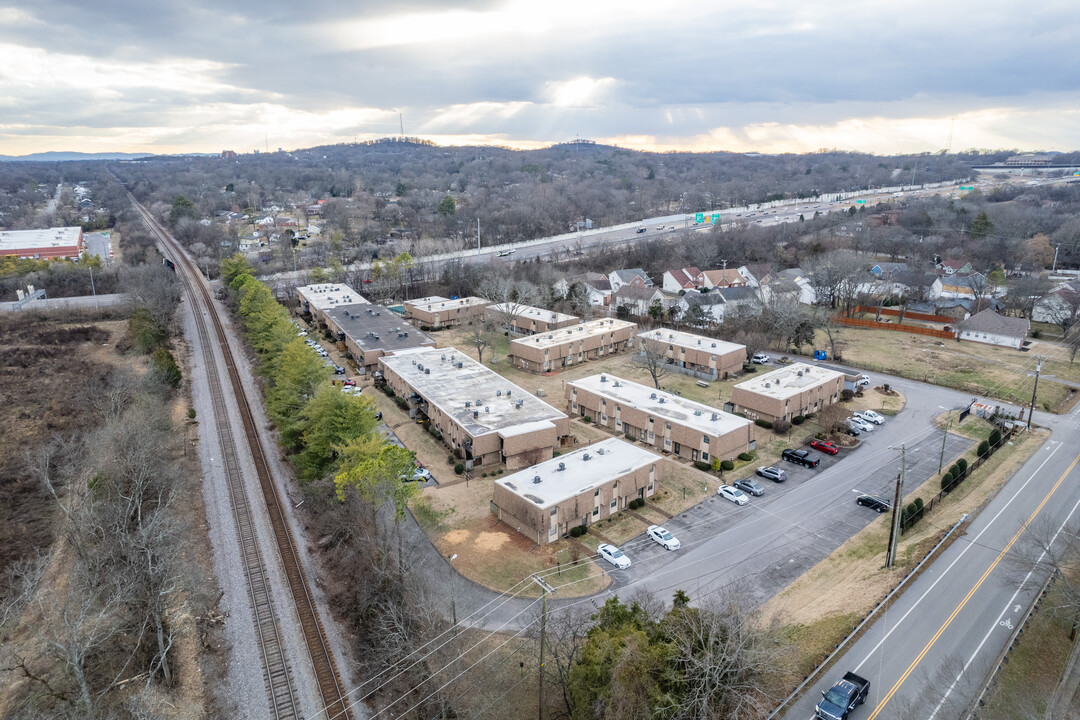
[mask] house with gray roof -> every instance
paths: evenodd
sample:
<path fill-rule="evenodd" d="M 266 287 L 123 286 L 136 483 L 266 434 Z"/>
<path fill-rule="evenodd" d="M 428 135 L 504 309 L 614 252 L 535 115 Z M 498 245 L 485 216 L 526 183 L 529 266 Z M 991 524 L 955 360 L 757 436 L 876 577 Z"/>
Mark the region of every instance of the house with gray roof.
<path fill-rule="evenodd" d="M 1003 316 L 988 308 L 973 315 L 958 325 L 958 339 L 1021 349 L 1025 342 L 1030 329 L 1030 321 L 1025 318 L 1018 318 Z"/>

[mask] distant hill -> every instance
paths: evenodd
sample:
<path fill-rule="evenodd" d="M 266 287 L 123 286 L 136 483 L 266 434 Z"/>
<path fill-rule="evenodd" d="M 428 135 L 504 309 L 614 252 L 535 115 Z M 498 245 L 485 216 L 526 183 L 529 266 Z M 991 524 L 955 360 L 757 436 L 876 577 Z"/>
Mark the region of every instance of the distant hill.
<path fill-rule="evenodd" d="M 154 157 L 150 153 L 91 153 L 56 151 L 36 153 L 20 156 L 14 156 L 0 155 L 0 161 L 19 162 L 53 162 L 99 160 L 125 160 L 149 157 Z"/>

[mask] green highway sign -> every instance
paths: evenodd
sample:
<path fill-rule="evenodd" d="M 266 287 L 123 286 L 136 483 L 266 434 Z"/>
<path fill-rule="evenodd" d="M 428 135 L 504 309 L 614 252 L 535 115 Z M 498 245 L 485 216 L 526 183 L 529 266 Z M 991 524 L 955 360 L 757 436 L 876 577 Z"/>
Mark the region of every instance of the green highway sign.
<path fill-rule="evenodd" d="M 711 221 L 714 225 L 715 224 L 720 222 L 720 216 L 718 213 L 714 213 L 711 217 Z"/>
<path fill-rule="evenodd" d="M 704 220 L 704 214 L 701 212 L 699 212 L 695 214 L 695 223 L 702 223 Z"/>
<path fill-rule="evenodd" d="M 958 188 L 962 191 L 973 191 L 975 187 L 971 186 L 961 186 Z"/>
<path fill-rule="evenodd" d="M 856 204 L 865 204 L 867 201 L 864 199 L 855 200 Z"/>

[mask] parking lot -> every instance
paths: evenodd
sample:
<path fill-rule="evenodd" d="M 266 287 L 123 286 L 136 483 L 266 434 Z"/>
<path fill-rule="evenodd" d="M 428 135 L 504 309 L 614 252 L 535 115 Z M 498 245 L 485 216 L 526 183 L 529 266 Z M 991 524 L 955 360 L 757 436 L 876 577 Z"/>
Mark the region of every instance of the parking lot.
<path fill-rule="evenodd" d="M 825 557 L 855 533 L 881 516 L 875 511 L 854 502 L 861 493 L 877 494 L 891 501 L 900 467 L 900 449 L 857 447 L 832 456 L 811 450 L 811 456 L 822 461 L 814 470 L 789 463 L 780 463 L 789 478 L 783 483 L 757 478 L 765 488 L 764 496 L 750 498 L 747 506 L 740 506 L 714 495 L 663 524 L 680 541 L 681 549 L 669 552 L 643 534 L 621 546 L 634 564 L 627 570 L 605 567 L 616 581 L 612 591 L 631 584 L 641 585 L 664 595 L 680 587 L 693 595 L 745 579 L 754 596 L 764 601 Z M 905 487 L 910 490 L 936 474 L 942 447 L 942 432 L 929 429 L 905 445 Z M 945 437 L 944 456 L 946 463 L 972 445 L 969 439 L 950 434 Z"/>

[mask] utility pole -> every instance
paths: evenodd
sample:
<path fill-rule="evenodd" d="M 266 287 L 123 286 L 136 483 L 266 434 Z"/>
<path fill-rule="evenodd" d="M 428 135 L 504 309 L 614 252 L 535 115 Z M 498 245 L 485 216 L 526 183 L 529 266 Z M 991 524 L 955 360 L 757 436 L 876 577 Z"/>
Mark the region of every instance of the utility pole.
<path fill-rule="evenodd" d="M 943 434 L 943 437 L 941 451 L 939 457 L 939 467 L 938 472 L 940 473 L 942 469 L 943 465 L 943 458 L 950 422 L 951 424 L 951 416 L 947 420 L 947 424 Z"/>
<path fill-rule="evenodd" d="M 477 256 L 479 259 L 481 250 L 480 229 L 480 221 L 477 217 Z"/>
<path fill-rule="evenodd" d="M 1032 397 L 1027 422 L 1027 429 L 1030 430 L 1032 421 L 1033 410 L 1036 399 L 1037 387 L 1042 363 L 1045 358 L 1042 356 L 1037 356 L 1037 365 Z"/>
<path fill-rule="evenodd" d="M 898 475 L 895 490 L 892 517 L 892 524 L 886 560 L 886 568 L 892 567 L 895 561 L 900 526 L 905 464 L 905 447 L 901 446 L 901 469 Z"/>
<path fill-rule="evenodd" d="M 542 611 L 540 621 L 540 638 L 539 655 L 538 678 L 538 720 L 543 720 L 544 700 L 544 681 L 543 677 L 544 659 L 544 652 L 546 628 L 547 598 L 548 592 L 555 592 L 554 588 L 540 578 L 533 574 L 532 579 L 541 587 L 542 593 Z"/>

